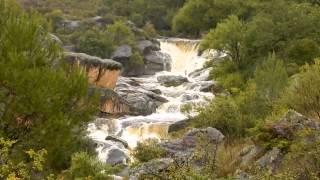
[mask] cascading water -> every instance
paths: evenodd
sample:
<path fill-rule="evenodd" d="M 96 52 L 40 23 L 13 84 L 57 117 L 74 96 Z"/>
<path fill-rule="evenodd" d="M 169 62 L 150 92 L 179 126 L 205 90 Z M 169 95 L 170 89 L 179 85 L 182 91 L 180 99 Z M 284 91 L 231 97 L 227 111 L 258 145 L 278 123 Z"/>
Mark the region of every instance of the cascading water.
<path fill-rule="evenodd" d="M 160 72 L 153 76 L 134 78 L 129 78 L 121 77 L 121 81 L 124 83 L 129 79 L 139 82 L 140 86 L 137 90 L 144 91 L 144 89 L 158 89 L 161 91 L 161 95 L 169 101 L 163 104 L 157 108 L 156 112 L 147 116 L 127 116 L 116 119 L 112 119 L 101 121 L 98 126 L 97 123 L 88 125 L 89 135 L 98 145 L 97 150 L 99 154 L 99 158 L 103 161 L 105 161 L 113 155 L 109 152 L 113 149 L 121 150 L 124 154 L 128 154 L 129 150 L 125 147 L 124 143 L 105 140 L 108 135 L 113 135 L 118 137 L 128 143 L 129 149 L 134 149 L 138 142 L 153 138 L 160 140 L 165 139 L 168 135 L 168 129 L 170 125 L 178 121 L 184 120 L 188 117 L 180 111 L 181 106 L 187 104 L 202 104 L 207 102 L 206 99 L 213 99 L 214 94 L 200 91 L 201 85 L 211 83 L 211 81 L 207 81 L 210 69 L 199 71 L 198 76 L 188 76 L 188 74 L 202 68 L 207 59 L 203 56 L 198 56 L 199 41 L 194 40 L 176 39 L 167 39 L 165 40 L 159 40 L 161 44 L 161 51 L 170 55 L 172 59 L 172 68 L 171 72 Z M 158 82 L 157 77 L 161 75 L 180 75 L 188 77 L 189 82 L 183 84 L 177 87 L 167 87 L 163 86 Z"/>

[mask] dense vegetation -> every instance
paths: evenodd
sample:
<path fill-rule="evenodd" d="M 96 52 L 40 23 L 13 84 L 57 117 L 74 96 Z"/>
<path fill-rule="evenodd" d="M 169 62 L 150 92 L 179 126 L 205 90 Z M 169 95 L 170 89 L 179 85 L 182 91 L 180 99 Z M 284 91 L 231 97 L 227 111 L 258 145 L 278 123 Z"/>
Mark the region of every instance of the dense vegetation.
<path fill-rule="evenodd" d="M 320 2 L 316 0 L 187 0 L 95 0 L 91 1 L 79 0 L 45 0 L 41 1 L 27 0 L 18 0 L 28 12 L 25 12 L 10 0 L 0 0 L 0 168 L 0 179 L 42 179 L 46 178 L 85 179 L 108 179 L 110 174 L 117 170 L 98 162 L 95 158 L 90 141 L 84 138 L 84 130 L 88 122 L 96 112 L 97 104 L 94 97 L 87 97 L 88 84 L 85 75 L 76 69 L 71 69 L 64 64 L 60 44 L 49 35 L 50 30 L 61 39 L 63 44 L 73 50 L 108 59 L 119 46 L 128 45 L 133 48 L 132 64 L 143 64 L 142 55 L 137 49 L 137 41 L 163 35 L 203 38 L 200 46 L 201 50 L 215 49 L 228 55 L 218 61 L 212 61 L 206 65 L 213 68 L 210 76 L 225 90 L 205 108 L 199 110 L 199 115 L 191 120 L 190 126 L 199 128 L 214 127 L 220 130 L 226 137 L 226 143 L 217 151 L 215 146 L 200 146 L 197 150 L 200 159 L 205 157 L 205 168 L 198 172 L 186 162 L 180 166 L 174 165 L 159 175 L 144 178 L 149 180 L 160 176 L 169 179 L 196 179 L 223 178 L 233 176 L 238 167 L 232 154 L 236 153 L 252 141 L 268 150 L 276 146 L 286 153 L 284 157 L 284 166 L 275 174 L 258 170 L 251 173 L 262 179 L 295 179 L 299 177 L 303 179 L 319 179 L 319 133 L 308 129 L 300 132 L 297 137 L 290 139 L 281 138 L 270 135 L 270 126 L 291 108 L 313 119 L 320 121 Z M 139 164 L 165 156 L 164 152 L 155 141 L 140 144 L 133 154 Z M 97 23 L 92 18 L 98 15 L 103 19 Z M 317 139 L 312 143 L 307 143 L 306 139 Z M 41 14 L 34 13 L 34 9 Z"/>
<path fill-rule="evenodd" d="M 45 22 L 37 13 L 26 14 L 13 1 L 0 0 L 0 37 L 1 41 L 0 50 L 0 147 L 0 179 L 43 179 L 49 176 L 53 178 L 55 174 L 60 176 L 85 177 L 107 176 L 110 168 L 97 162 L 93 156 L 93 147 L 84 135 L 86 126 L 96 111 L 97 104 L 94 97 L 89 98 L 87 94 L 88 85 L 86 76 L 80 70 L 68 68 L 64 63 L 61 50 L 57 43 L 47 31 Z M 99 169 L 109 169 L 103 174 Z"/>

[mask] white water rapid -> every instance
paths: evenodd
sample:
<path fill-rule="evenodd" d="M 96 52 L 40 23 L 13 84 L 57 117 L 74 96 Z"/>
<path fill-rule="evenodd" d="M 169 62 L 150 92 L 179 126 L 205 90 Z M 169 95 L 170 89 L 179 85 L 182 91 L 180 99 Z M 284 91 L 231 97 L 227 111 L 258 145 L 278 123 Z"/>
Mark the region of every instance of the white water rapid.
<path fill-rule="evenodd" d="M 161 51 L 170 55 L 172 59 L 172 68 L 171 72 L 160 72 L 153 76 L 140 77 L 136 78 L 131 78 L 121 77 L 119 81 L 126 83 L 130 79 L 139 83 L 140 87 L 134 87 L 134 90 L 141 91 L 153 89 L 161 90 L 161 96 L 166 98 L 168 102 L 163 104 L 157 108 L 156 112 L 147 116 L 127 116 L 116 119 L 98 119 L 96 123 L 90 124 L 88 129 L 89 135 L 98 145 L 97 149 L 100 160 L 106 162 L 106 159 L 110 159 L 114 154 L 110 151 L 115 149 L 121 151 L 129 157 L 129 151 L 137 146 L 137 143 L 152 138 L 162 140 L 167 138 L 169 125 L 179 121 L 187 119 L 186 115 L 180 112 L 181 106 L 187 104 L 205 104 L 207 99 L 211 99 L 215 96 L 210 92 L 200 92 L 202 85 L 213 83 L 208 79 L 210 69 L 206 69 L 192 73 L 196 70 L 201 69 L 207 60 L 205 56 L 198 56 L 198 51 L 199 41 L 182 39 L 168 39 L 164 40 L 160 40 L 161 44 Z M 187 77 L 189 82 L 187 82 L 177 87 L 167 87 L 163 86 L 158 82 L 157 77 L 161 75 L 179 75 Z M 115 141 L 105 140 L 108 135 L 113 135 L 128 143 L 129 148 L 125 148 L 124 144 Z"/>

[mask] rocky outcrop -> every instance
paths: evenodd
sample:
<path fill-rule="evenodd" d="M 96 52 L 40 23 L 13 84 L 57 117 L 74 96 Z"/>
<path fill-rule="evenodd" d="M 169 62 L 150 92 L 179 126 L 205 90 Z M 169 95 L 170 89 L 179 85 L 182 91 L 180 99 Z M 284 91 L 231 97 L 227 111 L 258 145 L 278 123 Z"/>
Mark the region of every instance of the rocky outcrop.
<path fill-rule="evenodd" d="M 139 50 L 142 54 L 147 54 L 151 52 L 152 51 L 160 51 L 160 43 L 158 41 L 144 40 L 140 40 L 142 41 L 138 41 L 137 46 Z"/>
<path fill-rule="evenodd" d="M 264 137 L 268 137 L 268 139 L 264 139 L 257 141 L 255 145 L 251 145 L 246 147 L 239 153 L 238 158 L 239 168 L 245 169 L 247 168 L 256 167 L 260 170 L 267 170 L 272 173 L 276 173 L 278 169 L 282 169 L 282 162 L 285 157 L 291 156 L 293 152 L 288 151 L 292 145 L 295 146 L 295 144 L 303 142 L 303 144 L 312 144 L 320 138 L 318 132 L 320 129 L 319 122 L 315 120 L 309 118 L 293 110 L 289 110 L 282 118 L 277 121 L 269 122 L 259 136 Z M 309 134 L 306 136 L 301 135 L 301 131 L 313 132 L 314 135 Z"/>
<path fill-rule="evenodd" d="M 131 56 L 133 55 L 133 53 L 132 48 L 128 45 L 121 45 L 123 46 L 119 46 L 112 55 L 111 58 L 123 64 L 129 63 L 126 61 L 129 61 Z"/>
<path fill-rule="evenodd" d="M 273 172 L 274 171 L 280 166 L 281 162 L 283 156 L 281 151 L 280 149 L 276 147 L 269 151 L 257 161 L 257 163 L 260 167 L 261 168 L 266 168 Z"/>
<path fill-rule="evenodd" d="M 99 89 L 100 93 L 100 111 L 104 113 L 116 115 L 123 115 L 130 114 L 132 113 L 132 109 L 128 101 L 127 101 L 120 96 L 114 91 L 111 89 Z"/>
<path fill-rule="evenodd" d="M 121 64 L 112 60 L 107 59 L 103 59 L 85 54 L 81 53 L 76 53 L 67 52 L 65 55 L 66 61 L 75 66 L 79 66 L 83 68 L 86 72 L 88 76 L 89 83 L 97 87 L 113 89 L 115 86 L 119 76 L 122 68 Z"/>
<path fill-rule="evenodd" d="M 167 142 L 161 143 L 161 147 L 171 156 L 176 157 L 187 157 L 192 155 L 193 154 L 199 140 L 199 138 L 205 138 L 208 142 L 212 143 L 216 143 L 218 144 L 222 142 L 224 138 L 224 135 L 218 130 L 214 128 L 208 127 L 209 128 L 201 129 L 193 129 L 191 130 L 187 133 L 185 135 L 182 139 L 175 140 Z"/>
<path fill-rule="evenodd" d="M 128 143 L 124 140 L 116 136 L 112 135 L 108 135 L 105 139 L 105 140 L 110 141 L 118 142 L 121 143 L 124 147 L 128 149 L 129 147 Z"/>
<path fill-rule="evenodd" d="M 156 40 L 141 40 L 136 43 L 136 47 L 139 51 L 142 56 L 143 60 L 143 64 L 137 64 L 130 62 L 133 55 L 133 50 L 134 48 L 128 45 L 122 45 L 117 48 L 112 54 L 111 59 L 121 63 L 124 66 L 122 74 L 124 76 L 134 76 L 149 75 L 153 75 L 160 71 L 171 71 L 171 57 L 167 54 L 160 52 L 160 43 Z"/>
<path fill-rule="evenodd" d="M 287 114 L 279 121 L 271 125 L 270 126 L 271 133 L 276 137 L 279 138 L 284 138 L 290 140 L 292 140 L 295 136 L 298 131 L 307 128 L 315 130 L 319 130 L 320 126 L 319 122 L 316 121 L 308 118 L 309 117 L 303 116 L 303 115 L 292 110 L 291 110 L 287 112 Z"/>
<path fill-rule="evenodd" d="M 149 175 L 159 174 L 161 172 L 166 170 L 174 160 L 170 158 L 164 158 L 160 159 L 155 159 L 150 161 L 130 170 L 130 179 L 133 180 L 138 180 L 140 176 Z"/>
<path fill-rule="evenodd" d="M 190 120 L 182 120 L 184 121 L 179 121 L 174 123 L 170 125 L 169 126 L 168 132 L 170 133 L 178 131 L 183 129 L 187 127 Z"/>
<path fill-rule="evenodd" d="M 169 101 L 160 95 L 155 93 L 151 90 L 146 89 L 142 86 L 134 79 L 129 78 L 121 77 L 118 82 L 116 87 L 115 90 L 119 95 L 122 98 L 126 101 L 130 108 L 131 112 L 131 113 L 136 114 L 143 115 L 147 115 L 151 114 L 156 111 L 156 108 L 160 106 L 162 104 L 166 102 L 168 102 Z"/>
<path fill-rule="evenodd" d="M 188 79 L 185 77 L 178 75 L 162 75 L 157 77 L 158 82 L 164 86 L 168 87 L 173 86 L 178 86 L 184 83 L 188 82 Z"/>
<path fill-rule="evenodd" d="M 115 166 L 113 165 L 126 164 L 129 159 L 129 158 L 124 152 L 119 149 L 111 149 L 110 151 L 109 149 L 108 155 L 106 161 L 106 163 Z"/>
<path fill-rule="evenodd" d="M 144 56 L 144 74 L 147 75 L 153 75 L 157 72 L 162 71 L 170 71 L 171 69 L 171 57 L 167 54 L 157 51 L 152 51 L 150 52 Z"/>

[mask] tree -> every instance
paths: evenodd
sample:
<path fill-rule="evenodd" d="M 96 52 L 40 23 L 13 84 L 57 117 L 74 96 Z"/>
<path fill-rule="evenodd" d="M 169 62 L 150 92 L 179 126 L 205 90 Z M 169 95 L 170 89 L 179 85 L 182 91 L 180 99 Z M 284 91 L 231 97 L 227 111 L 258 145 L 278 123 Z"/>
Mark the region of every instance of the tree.
<path fill-rule="evenodd" d="M 211 30 L 205 37 L 202 43 L 201 44 L 201 48 L 204 49 L 215 49 L 223 52 L 228 54 L 239 69 L 244 65 L 243 53 L 242 49 L 243 49 L 242 45 L 244 37 L 245 29 L 245 23 L 240 20 L 235 16 L 230 16 L 229 18 L 218 24 L 216 29 Z"/>
<path fill-rule="evenodd" d="M 15 154 L 12 158 L 17 162 L 22 161 L 26 158 L 25 150 L 32 149 L 45 149 L 48 154 L 46 158 L 45 169 L 52 171 L 58 171 L 68 167 L 72 154 L 80 150 L 89 151 L 84 136 L 86 126 L 86 122 L 90 121 L 98 106 L 95 100 L 87 96 L 88 84 L 87 77 L 78 69 L 72 69 L 64 63 L 61 50 L 59 46 L 56 42 L 49 34 L 45 27 L 45 21 L 36 14 L 29 15 L 21 10 L 16 4 L 9 0 L 0 0 L 0 37 L 1 41 L 0 48 L 0 103 L 2 107 L 0 126 L 0 136 L 16 142 L 13 147 Z"/>
<path fill-rule="evenodd" d="M 173 30 L 176 32 L 187 33 L 185 34 L 191 35 L 198 36 L 212 28 L 216 28 L 217 24 L 222 22 L 225 19 L 231 15 L 237 16 L 244 20 L 249 19 L 254 13 L 255 7 L 255 1 L 227 0 L 188 0 L 184 5 L 177 13 L 173 19 Z"/>

